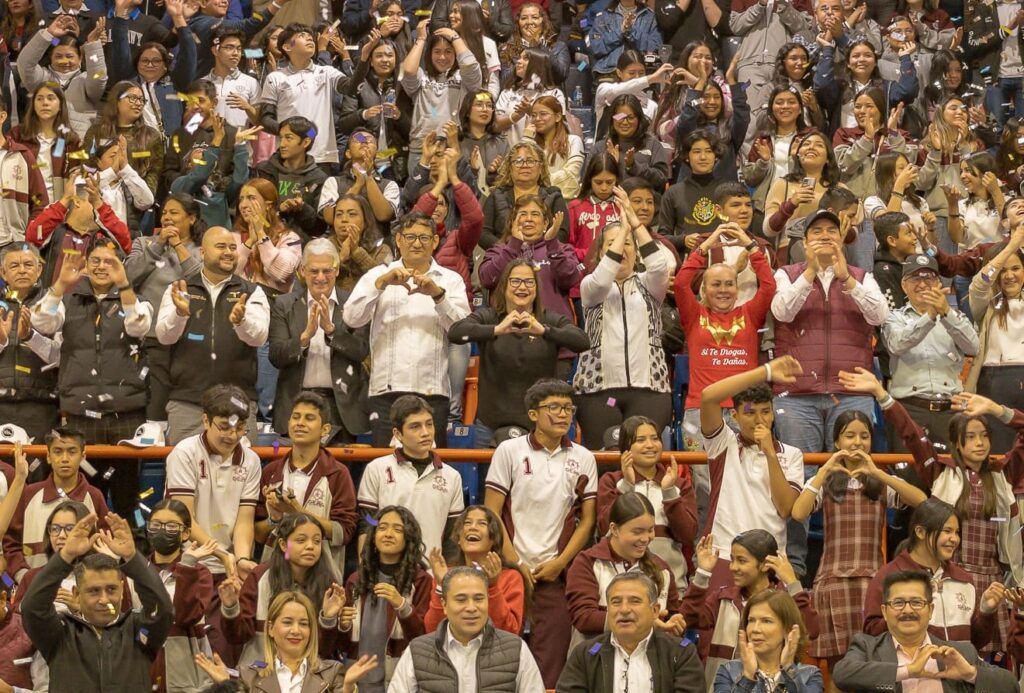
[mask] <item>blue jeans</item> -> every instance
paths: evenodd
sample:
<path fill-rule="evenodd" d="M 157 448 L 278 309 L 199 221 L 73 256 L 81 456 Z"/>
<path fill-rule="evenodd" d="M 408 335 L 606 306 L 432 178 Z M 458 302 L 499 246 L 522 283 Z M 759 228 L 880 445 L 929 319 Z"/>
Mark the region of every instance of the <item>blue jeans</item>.
<path fill-rule="evenodd" d="M 793 395 L 783 398 L 775 397 L 775 426 L 777 439 L 804 452 L 831 452 L 834 448 L 832 431 L 839 415 L 848 410 L 859 410 L 872 418 L 874 401 L 869 395 L 834 395 L 822 394 L 818 395 Z M 808 524 L 790 520 L 787 524 L 787 555 L 798 575 L 802 577 L 807 574 L 807 544 Z M 805 478 L 809 478 L 817 472 L 817 466 L 804 466 Z"/>
<path fill-rule="evenodd" d="M 985 96 L 986 110 L 995 117 L 1000 128 L 1004 126 L 1009 116 L 1009 109 L 1013 107 L 1013 114 L 1019 117 L 1024 116 L 1024 78 L 999 78 L 996 84 L 987 88 Z"/>
<path fill-rule="evenodd" d="M 278 374 L 278 370 L 271 365 L 269 358 L 269 341 L 257 348 L 258 369 L 256 387 L 257 393 L 257 417 L 259 421 L 272 421 L 272 410 L 275 397 Z"/>
<path fill-rule="evenodd" d="M 955 276 L 952 281 L 957 302 L 957 307 L 969 320 L 973 321 L 973 317 L 970 308 L 968 299 L 969 289 L 971 278 L 969 277 Z"/>

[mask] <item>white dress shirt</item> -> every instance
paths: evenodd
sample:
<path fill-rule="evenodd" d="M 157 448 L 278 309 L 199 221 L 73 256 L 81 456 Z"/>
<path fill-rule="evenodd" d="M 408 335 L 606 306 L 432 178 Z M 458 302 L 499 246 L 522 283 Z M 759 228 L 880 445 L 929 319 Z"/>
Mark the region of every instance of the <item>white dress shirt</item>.
<path fill-rule="evenodd" d="M 266 342 L 269 330 L 270 311 L 266 296 L 259 286 L 247 297 L 245 315 L 241 323 L 234 326 L 234 332 L 242 342 L 252 347 L 260 347 Z M 158 312 L 156 327 L 156 334 L 160 344 L 169 345 L 177 343 L 184 333 L 190 316 L 179 316 L 172 298 L 173 283 L 164 292 Z M 210 281 L 203 270 L 200 274 L 201 280 L 211 297 L 211 305 L 215 304 L 230 277 L 215 284 Z"/>
<path fill-rule="evenodd" d="M 301 693 L 304 680 L 308 670 L 308 664 L 306 660 L 302 661 L 297 674 L 293 675 L 291 671 L 280 659 L 275 657 L 275 672 L 281 693 Z"/>
<path fill-rule="evenodd" d="M 331 350 L 325 339 L 323 328 L 318 326 L 308 345 L 305 356 L 305 367 L 302 388 L 332 388 L 331 361 Z M 336 290 L 332 288 L 328 301 L 332 316 L 338 303 Z M 311 293 L 307 290 L 306 304 L 307 308 L 314 300 Z"/>
<path fill-rule="evenodd" d="M 808 282 L 802 273 L 796 280 L 791 282 L 787 273 L 781 267 L 775 274 L 777 288 L 771 304 L 771 309 L 775 319 L 784 322 L 792 322 L 803 307 L 813 287 L 813 282 Z M 860 309 L 864 318 L 869 325 L 880 326 L 885 320 L 888 314 L 888 304 L 872 274 L 865 273 L 863 282 L 855 282 L 855 287 L 847 292 Z M 826 295 L 835 276 L 834 268 L 830 266 L 817 274 L 817 278 L 821 283 Z"/>
<path fill-rule="evenodd" d="M 476 661 L 482 642 L 482 634 L 465 645 L 458 641 L 452 633 L 449 626 L 447 630 L 444 649 L 457 673 L 458 680 L 453 693 L 477 693 Z M 545 689 L 536 663 L 531 652 L 525 642 L 521 642 L 519 666 L 516 676 L 516 693 L 544 693 Z M 386 693 L 414 693 L 419 690 L 412 658 L 411 648 L 406 648 L 400 658 Z M 423 637 L 434 638 L 435 634 L 429 634 Z"/>
<path fill-rule="evenodd" d="M 646 651 L 653 633 L 653 629 L 636 647 L 631 654 L 626 652 L 617 640 L 616 636 L 612 634 L 610 639 L 615 651 L 613 682 L 613 693 L 653 693 L 653 674 Z"/>
<path fill-rule="evenodd" d="M 55 340 L 59 345 L 62 341 L 62 337 L 58 334 L 61 330 L 64 323 L 66 311 L 62 297 L 55 296 L 52 291 L 47 291 L 38 304 L 38 310 L 32 311 L 31 318 L 32 327 L 45 335 L 56 335 Z M 122 304 L 125 333 L 135 339 L 141 339 L 145 337 L 153 323 L 153 310 L 150 304 L 137 298 L 136 303 L 128 305 Z M 36 351 L 41 358 L 45 358 L 42 353 Z M 103 298 L 106 294 L 96 296 Z"/>
<path fill-rule="evenodd" d="M 409 392 L 427 395 L 450 396 L 447 332 L 450 326 L 470 314 L 464 281 L 460 275 L 441 266 L 433 259 L 426 273 L 445 293 L 438 304 L 427 294 L 411 293 L 403 286 L 388 286 L 381 290 L 376 288 L 375 281 L 394 268 L 403 267 L 402 260 L 375 267 L 364 274 L 353 289 L 343 311 L 344 323 L 355 329 L 370 323 L 371 369 L 369 395 L 374 396 L 389 392 Z"/>

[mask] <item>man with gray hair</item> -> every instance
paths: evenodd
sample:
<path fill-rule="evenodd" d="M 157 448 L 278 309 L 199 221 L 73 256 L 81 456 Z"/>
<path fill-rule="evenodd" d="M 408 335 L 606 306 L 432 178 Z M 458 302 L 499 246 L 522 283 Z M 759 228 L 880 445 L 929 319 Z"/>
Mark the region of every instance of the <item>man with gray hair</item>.
<path fill-rule="evenodd" d="M 349 293 L 336 288 L 340 259 L 336 248 L 327 238 L 317 238 L 306 244 L 297 274 L 300 280 L 290 294 L 280 296 L 275 300 L 270 319 L 270 361 L 279 371 L 274 407 L 274 430 L 282 434 L 288 430 L 288 420 L 294 399 L 301 390 L 311 390 L 321 395 L 328 404 L 328 419 L 332 432 L 331 439 L 336 443 L 350 443 L 369 428 L 366 410 L 367 377 L 362 362 L 369 353 L 368 328 L 349 328 L 342 319 L 342 312 Z"/>
<path fill-rule="evenodd" d="M 655 629 L 654 624 L 659 615 L 658 588 L 649 577 L 638 571 L 630 571 L 614 576 L 606 588 L 607 613 L 606 628 L 611 629 L 599 636 L 579 644 L 571 653 L 557 685 L 557 693 L 623 693 L 628 690 L 649 693 L 665 691 L 680 693 L 701 693 L 707 689 L 702 667 L 692 642 Z"/>
<path fill-rule="evenodd" d="M 37 248 L 27 243 L 17 243 L 6 246 L 0 254 L 0 276 L 7 286 L 7 293 L 0 305 L 0 405 L 0 424 L 11 424 L 21 427 L 35 442 L 41 442 L 46 433 L 59 425 L 56 366 L 60 357 L 60 344 L 53 339 L 38 332 L 31 326 L 29 306 L 37 301 L 44 292 L 39 280 L 43 270 L 43 262 Z M 0 431 L 0 437 L 11 438 L 4 431 Z"/>
<path fill-rule="evenodd" d="M 388 688 L 388 693 L 440 693 L 474 691 L 514 691 L 518 693 L 541 693 L 545 690 L 538 667 L 527 645 L 517 635 L 495 628 L 488 617 L 488 577 L 478 568 L 462 566 L 449 569 L 441 582 L 441 601 L 446 617 L 434 632 L 415 638 L 402 654 Z"/>

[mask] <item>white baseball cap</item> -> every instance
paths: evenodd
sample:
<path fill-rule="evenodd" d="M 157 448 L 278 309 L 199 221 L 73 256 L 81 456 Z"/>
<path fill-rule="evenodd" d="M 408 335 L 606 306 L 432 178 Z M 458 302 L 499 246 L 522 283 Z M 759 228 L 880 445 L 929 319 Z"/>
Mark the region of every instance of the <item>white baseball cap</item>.
<path fill-rule="evenodd" d="M 148 422 L 139 426 L 136 430 L 133 438 L 119 441 L 118 445 L 126 445 L 141 448 L 153 446 L 158 446 L 163 447 L 165 443 L 163 428 L 157 422 Z"/>
<path fill-rule="evenodd" d="M 33 442 L 33 438 L 30 438 L 25 430 L 21 427 L 14 424 L 7 423 L 0 425 L 0 443 L 7 443 L 11 444 L 15 443 L 30 444 Z"/>

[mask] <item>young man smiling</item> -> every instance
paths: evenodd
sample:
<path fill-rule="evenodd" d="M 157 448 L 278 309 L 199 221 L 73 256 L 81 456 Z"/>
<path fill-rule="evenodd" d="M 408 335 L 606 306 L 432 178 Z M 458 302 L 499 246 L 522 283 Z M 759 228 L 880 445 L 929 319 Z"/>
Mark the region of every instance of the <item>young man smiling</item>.
<path fill-rule="evenodd" d="M 331 426 L 327 418 L 327 401 L 314 392 L 300 392 L 292 404 L 287 429 L 292 448 L 286 456 L 270 462 L 262 471 L 260 501 L 257 506 L 255 532 L 257 541 L 269 546 L 276 537 L 276 529 L 286 513 L 304 512 L 316 517 L 340 575 L 344 573 L 345 547 L 354 535 L 357 517 L 355 489 L 349 470 L 322 447 L 321 441 L 330 434 Z"/>
<path fill-rule="evenodd" d="M 564 572 L 576 555 L 586 546 L 596 521 L 597 471 L 595 458 L 587 449 L 570 441 L 567 435 L 576 409 L 571 386 L 560 380 L 541 379 L 529 389 L 524 397 L 529 419 L 535 426 L 530 435 L 506 440 L 495 450 L 486 480 L 485 505 L 505 520 L 504 558 L 519 568 L 527 582 L 533 586 L 534 614 L 530 644 L 547 688 L 554 688 L 568 652 L 572 627 L 565 599 Z"/>
<path fill-rule="evenodd" d="M 228 124 L 237 128 L 245 128 L 258 122 L 258 112 L 252 104 L 256 101 L 260 90 L 259 84 L 254 77 L 238 70 L 247 38 L 242 30 L 220 26 L 213 32 L 211 49 L 214 59 L 214 69 L 204 78 L 214 85 L 217 94 L 216 111 Z"/>

